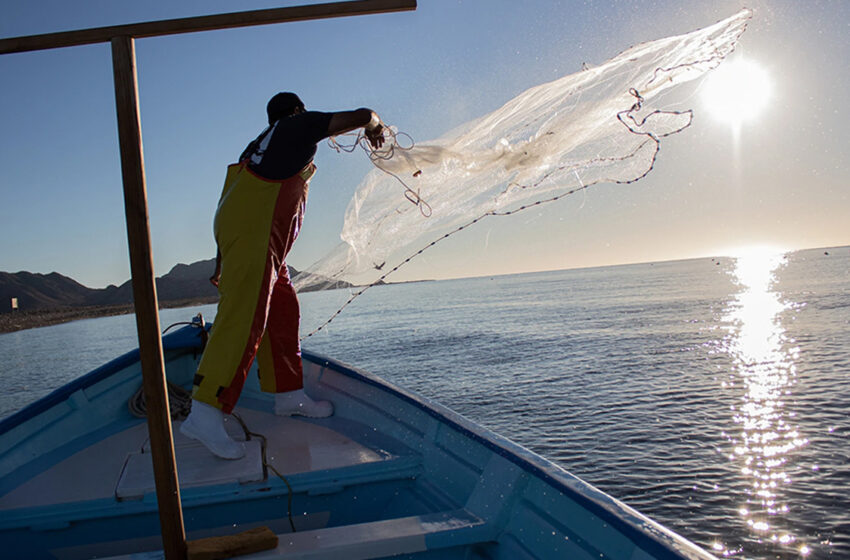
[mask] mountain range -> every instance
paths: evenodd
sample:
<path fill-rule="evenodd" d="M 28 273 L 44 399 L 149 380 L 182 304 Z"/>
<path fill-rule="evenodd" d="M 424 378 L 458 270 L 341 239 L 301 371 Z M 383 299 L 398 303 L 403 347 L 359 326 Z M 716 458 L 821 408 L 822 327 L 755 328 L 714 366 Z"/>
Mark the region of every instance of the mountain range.
<path fill-rule="evenodd" d="M 47 274 L 34 273 L 22 271 L 16 273 L 0 272 L 0 313 L 10 312 L 13 308 L 13 297 L 17 302 L 17 308 L 21 311 L 47 310 L 65 308 L 126 305 L 133 302 L 132 285 L 130 279 L 119 286 L 112 285 L 101 289 L 89 288 L 68 277 L 55 272 Z M 214 258 L 189 264 L 177 264 L 166 274 L 156 279 L 158 301 L 163 304 L 184 300 L 215 301 L 218 296 L 217 288 L 208 281 L 215 268 Z M 325 289 L 351 286 L 345 283 L 327 283 L 314 289 Z M 300 272 L 289 266 L 290 277 L 294 279 Z"/>

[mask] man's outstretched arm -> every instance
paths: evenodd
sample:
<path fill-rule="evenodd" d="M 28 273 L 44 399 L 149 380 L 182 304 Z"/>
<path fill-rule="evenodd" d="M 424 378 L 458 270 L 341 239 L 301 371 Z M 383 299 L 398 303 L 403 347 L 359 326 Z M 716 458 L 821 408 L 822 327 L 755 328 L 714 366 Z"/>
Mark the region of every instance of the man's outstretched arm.
<path fill-rule="evenodd" d="M 377 114 L 372 110 L 365 108 L 361 108 L 351 111 L 346 111 L 333 113 L 328 128 L 328 134 L 331 136 L 339 135 L 360 128 L 364 128 L 365 135 L 374 148 L 380 148 L 383 143 L 383 127 Z"/>

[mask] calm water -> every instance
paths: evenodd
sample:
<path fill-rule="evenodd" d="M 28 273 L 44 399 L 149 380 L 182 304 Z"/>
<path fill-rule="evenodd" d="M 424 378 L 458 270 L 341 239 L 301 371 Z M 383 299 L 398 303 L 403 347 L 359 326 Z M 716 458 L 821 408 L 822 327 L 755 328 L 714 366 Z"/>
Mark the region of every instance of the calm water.
<path fill-rule="evenodd" d="M 850 558 L 850 247 L 775 255 L 753 254 L 734 259 L 705 259 L 488 278 L 384 286 L 370 290 L 323 331 L 305 341 L 304 347 L 366 369 L 437 401 L 539 453 L 720 556 L 743 558 Z M 0 397 L 1 417 L 136 345 L 134 318 L 128 316 L 89 320 L 0 336 L 0 373 L 6 389 Z M 302 295 L 303 328 L 310 331 L 328 317 L 348 295 L 342 291 Z M 215 307 L 162 311 L 162 326 L 189 318 L 199 310 L 212 319 Z"/>

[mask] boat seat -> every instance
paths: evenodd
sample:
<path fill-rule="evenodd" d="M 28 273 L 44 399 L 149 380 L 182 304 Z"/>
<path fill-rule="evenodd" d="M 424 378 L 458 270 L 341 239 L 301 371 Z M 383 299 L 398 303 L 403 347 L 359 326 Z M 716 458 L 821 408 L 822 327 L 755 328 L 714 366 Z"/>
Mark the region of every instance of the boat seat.
<path fill-rule="evenodd" d="M 334 527 L 278 535 L 278 548 L 238 557 L 253 560 L 361 560 L 381 558 L 488 542 L 495 539 L 496 533 L 493 527 L 465 509 Z M 124 556 L 116 556 L 109 560 L 143 560 L 163 557 L 161 550 Z"/>
<path fill-rule="evenodd" d="M 354 560 L 379 558 L 486 542 L 495 539 L 494 531 L 481 519 L 464 509 L 407 517 L 279 535 L 279 543 L 276 549 L 253 555 L 251 560 L 296 559 L 325 559 Z"/>

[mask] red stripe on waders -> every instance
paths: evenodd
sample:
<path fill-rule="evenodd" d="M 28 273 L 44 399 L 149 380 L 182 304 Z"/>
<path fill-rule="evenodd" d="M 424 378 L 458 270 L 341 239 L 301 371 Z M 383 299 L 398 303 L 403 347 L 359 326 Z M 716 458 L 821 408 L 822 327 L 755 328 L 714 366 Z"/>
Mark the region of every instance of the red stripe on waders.
<path fill-rule="evenodd" d="M 269 242 L 260 293 L 254 313 L 249 338 L 240 363 L 230 384 L 217 396 L 224 413 L 231 413 L 240 395 L 250 367 L 254 360 L 266 326 L 272 290 L 279 270 L 299 231 L 303 218 L 304 203 L 306 198 L 308 184 L 299 174 L 279 182 L 279 190 L 272 217 L 269 235 Z M 247 166 L 245 170 L 255 175 Z"/>

